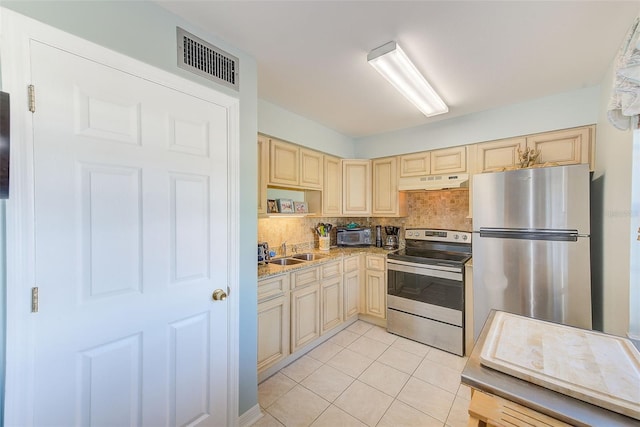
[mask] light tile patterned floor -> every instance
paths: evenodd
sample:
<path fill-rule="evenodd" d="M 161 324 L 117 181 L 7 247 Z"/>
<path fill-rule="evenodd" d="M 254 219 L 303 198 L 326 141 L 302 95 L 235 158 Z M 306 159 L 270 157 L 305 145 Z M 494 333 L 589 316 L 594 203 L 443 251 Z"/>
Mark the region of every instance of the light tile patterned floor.
<path fill-rule="evenodd" d="M 463 358 L 387 333 L 385 329 L 361 321 L 357 321 L 315 349 L 260 384 L 258 388 L 258 400 L 264 415 L 253 427 L 342 426 L 369 426 L 384 427 L 391 426 L 450 427 L 467 426 L 470 389 L 460 383 L 460 374 L 468 358 Z"/>

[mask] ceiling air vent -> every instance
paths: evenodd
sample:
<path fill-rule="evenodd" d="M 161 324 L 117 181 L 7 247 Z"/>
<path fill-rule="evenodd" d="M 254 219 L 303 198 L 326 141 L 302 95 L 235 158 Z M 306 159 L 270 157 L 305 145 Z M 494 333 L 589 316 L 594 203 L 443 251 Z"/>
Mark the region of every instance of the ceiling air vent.
<path fill-rule="evenodd" d="M 178 67 L 185 69 L 208 79 L 225 85 L 233 89 L 239 90 L 239 62 L 238 58 L 210 44 L 178 27 L 177 26 L 178 62 Z"/>

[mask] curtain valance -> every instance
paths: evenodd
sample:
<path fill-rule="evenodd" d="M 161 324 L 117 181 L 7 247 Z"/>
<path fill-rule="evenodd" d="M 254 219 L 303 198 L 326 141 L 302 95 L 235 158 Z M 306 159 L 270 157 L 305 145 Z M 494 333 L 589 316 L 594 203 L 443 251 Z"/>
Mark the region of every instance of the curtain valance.
<path fill-rule="evenodd" d="M 637 17 L 626 36 L 623 42 L 614 64 L 614 82 L 612 96 L 609 104 L 608 113 L 608 119 L 615 127 L 622 130 L 635 129 L 639 127 L 640 108 L 640 17 Z"/>

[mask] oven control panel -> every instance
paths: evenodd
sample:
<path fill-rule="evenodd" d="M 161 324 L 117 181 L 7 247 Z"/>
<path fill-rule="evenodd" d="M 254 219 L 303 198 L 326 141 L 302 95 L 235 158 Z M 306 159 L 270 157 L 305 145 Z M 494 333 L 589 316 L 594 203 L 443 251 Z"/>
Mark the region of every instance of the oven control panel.
<path fill-rule="evenodd" d="M 452 230 L 430 229 L 406 229 L 405 234 L 405 239 L 422 240 L 434 241 L 449 242 L 471 243 L 471 239 L 472 233 L 468 232 Z"/>

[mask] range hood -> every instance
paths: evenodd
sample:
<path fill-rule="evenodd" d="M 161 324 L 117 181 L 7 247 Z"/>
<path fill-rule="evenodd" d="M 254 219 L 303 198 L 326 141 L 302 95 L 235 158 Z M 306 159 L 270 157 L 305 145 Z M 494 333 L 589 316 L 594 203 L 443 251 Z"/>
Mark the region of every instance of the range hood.
<path fill-rule="evenodd" d="M 399 191 L 437 190 L 464 187 L 468 187 L 469 174 L 450 174 L 448 175 L 432 175 L 409 177 L 400 178 L 399 183 Z"/>

